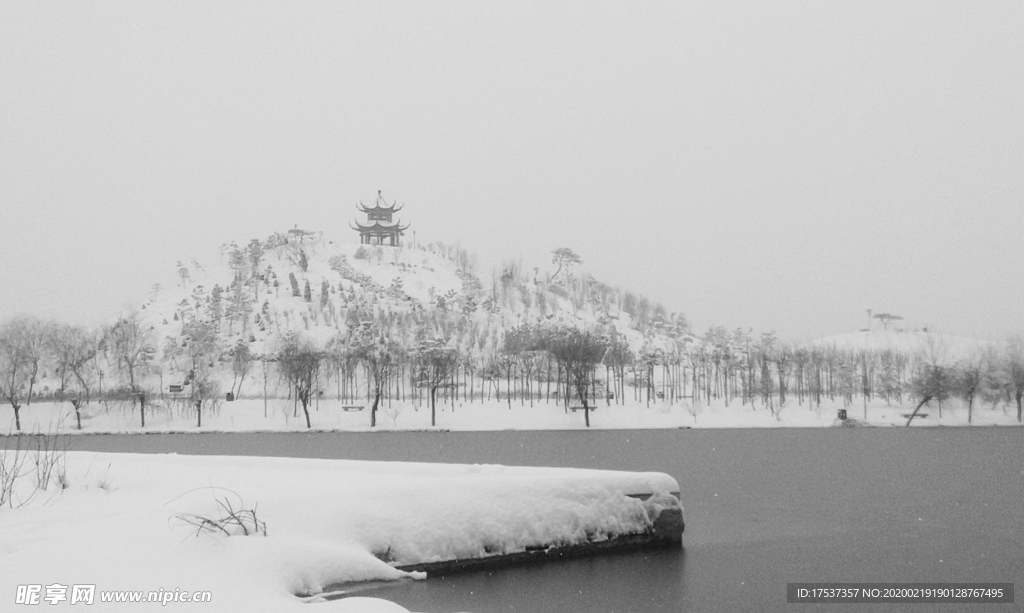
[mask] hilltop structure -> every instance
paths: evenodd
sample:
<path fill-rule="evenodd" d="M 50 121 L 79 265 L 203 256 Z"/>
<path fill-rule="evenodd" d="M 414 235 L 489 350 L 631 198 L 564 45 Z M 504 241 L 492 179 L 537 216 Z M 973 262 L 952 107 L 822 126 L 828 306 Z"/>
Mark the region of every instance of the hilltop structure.
<path fill-rule="evenodd" d="M 358 206 L 360 211 L 367 214 L 367 224 L 363 224 L 357 221 L 353 229 L 359 232 L 361 244 L 397 246 L 401 244 L 401 237 L 409 226 L 402 226 L 400 222 L 392 219 L 393 214 L 401 210 L 404 206 L 396 206 L 396 202 L 388 207 L 379 189 L 377 200 L 373 208 L 367 208 L 361 202 Z"/>

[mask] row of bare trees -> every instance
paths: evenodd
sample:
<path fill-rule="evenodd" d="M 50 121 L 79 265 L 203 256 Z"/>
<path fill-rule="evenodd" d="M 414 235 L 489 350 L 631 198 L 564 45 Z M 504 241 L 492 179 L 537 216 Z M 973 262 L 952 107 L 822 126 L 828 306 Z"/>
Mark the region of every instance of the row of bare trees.
<path fill-rule="evenodd" d="M 13 408 L 16 429 L 21 430 L 21 410 L 41 396 L 71 403 L 75 411 L 77 426 L 81 430 L 82 408 L 96 398 L 120 400 L 130 403 L 133 411 L 137 406 L 141 426 L 145 426 L 147 407 L 154 394 L 150 382 L 154 376 L 159 377 L 162 394 L 164 365 L 156 361 L 157 352 L 152 341 L 152 331 L 137 311 L 120 318 L 112 324 L 95 329 L 51 322 L 26 316 L 13 318 L 0 325 L 0 397 Z M 192 384 L 190 388 L 201 418 L 202 405 L 220 394 L 215 375 L 216 362 L 221 350 L 214 325 L 193 317 L 185 324 L 181 354 L 165 354 L 165 359 L 185 358 Z M 39 383 L 45 375 L 57 381 L 56 389 L 40 391 Z"/>
<path fill-rule="evenodd" d="M 780 343 L 770 334 L 757 339 L 743 339 L 744 345 L 683 337 L 660 343 L 651 342 L 636 350 L 612 328 L 598 326 L 594 332 L 600 339 L 601 354 L 593 363 L 586 398 L 622 402 L 631 393 L 635 402 L 669 401 L 736 402 L 756 408 L 759 404 L 776 415 L 793 402 L 820 407 L 824 399 L 851 407 L 859 396 L 866 415 L 868 403 L 880 399 L 890 404 L 912 399 L 921 406 L 936 402 L 941 416 L 942 402 L 951 397 L 961 398 L 972 422 L 975 402 L 1016 404 L 1019 421 L 1024 390 L 1024 344 L 1018 339 L 954 360 L 941 348 L 925 346 L 911 353 L 894 350 L 854 350 L 823 346 L 794 346 Z M 387 340 L 389 333 L 378 328 L 378 361 L 388 365 L 386 372 L 373 376 L 367 368 L 364 381 L 380 380 L 367 388 L 367 400 L 418 398 L 421 390 L 427 390 L 432 406 L 439 388 L 447 399 L 471 402 L 496 399 L 512 404 L 552 399 L 567 403 L 574 395 L 569 388 L 572 374 L 549 342 L 552 331 L 566 326 L 522 325 L 506 331 L 494 351 L 476 351 L 474 343 L 465 343 L 457 336 L 433 336 L 429 342 L 410 345 Z M 338 376 L 338 397 L 359 398 L 356 382 L 362 364 L 352 347 L 340 342 L 324 354 Z"/>
<path fill-rule="evenodd" d="M 431 425 L 435 425 L 439 391 L 445 395 L 444 400 L 473 402 L 476 398 L 475 376 L 479 375 L 481 382 L 488 381 L 487 399 L 492 389 L 496 397 L 500 396 L 501 371 L 497 368 L 481 373 L 466 359 L 453 339 L 437 335 L 427 328 L 421 329 L 410 346 L 399 344 L 385 329 L 368 322 L 351 328 L 348 335 L 335 338 L 324 350 L 295 336 L 286 337 L 279 352 L 267 358 L 276 362 L 279 371 L 303 409 L 307 427 L 311 427 L 309 407 L 314 395 L 335 376 L 338 386 L 338 398 L 355 401 L 364 397 L 370 406 L 370 426 L 377 426 L 377 414 L 384 402 L 414 400 L 425 401 L 431 408 Z M 519 344 L 517 352 L 548 357 L 557 367 L 556 395 L 568 403 L 573 396 L 580 400 L 589 427 L 589 411 L 594 405 L 597 369 L 609 347 L 608 337 L 599 333 L 568 326 L 550 326 L 518 330 L 507 342 Z M 507 398 L 510 409 L 516 388 L 511 382 L 511 372 L 505 369 Z M 497 359 L 492 364 L 499 367 L 513 361 Z M 517 379 L 521 383 L 528 389 L 530 378 Z M 483 401 L 485 392 L 482 385 L 479 400 Z M 550 398 L 550 378 L 547 393 Z"/>
<path fill-rule="evenodd" d="M 914 351 L 837 348 L 833 346 L 797 346 L 781 343 L 771 333 L 754 340 L 740 330 L 729 336 L 720 329 L 713 329 L 700 342 L 686 343 L 682 351 L 641 355 L 641 363 L 654 363 L 668 372 L 661 378 L 671 386 L 679 382 L 681 395 L 710 402 L 721 398 L 726 404 L 737 399 L 743 404 L 760 402 L 774 413 L 795 397 L 798 404 L 821 405 L 822 399 L 840 400 L 849 408 L 859 396 L 866 418 L 868 403 L 879 397 L 888 404 L 911 398 L 917 403 L 910 419 L 924 406 L 934 402 L 941 416 L 942 402 L 951 398 L 961 399 L 968 412 L 968 423 L 972 422 L 975 403 L 979 401 L 1016 406 L 1018 421 L 1022 418 L 1021 398 L 1024 393 L 1024 342 L 1018 336 L 1001 345 L 994 344 L 955 354 L 937 335 L 928 335 Z"/>
<path fill-rule="evenodd" d="M 740 331 L 710 330 L 704 337 L 648 335 L 639 349 L 612 326 L 595 325 L 591 330 L 550 322 L 523 324 L 505 329 L 498 320 L 493 327 L 474 326 L 470 314 L 440 308 L 407 316 L 355 317 L 324 346 L 315 346 L 294 334 L 285 334 L 277 345 L 256 356 L 242 339 L 228 347 L 216 322 L 199 314 L 185 314 L 181 337 L 165 344 L 161 361 L 157 361 L 149 327 L 136 312 L 96 331 L 19 316 L 0 325 L 0 397 L 14 409 L 15 427 L 21 430 L 21 409 L 36 397 L 42 372 L 58 382 L 52 397 L 72 403 L 81 429 L 81 407 L 97 397 L 127 399 L 144 427 L 149 401 L 164 390 L 164 369 L 185 373 L 186 397 L 201 427 L 204 416 L 223 396 L 224 371 L 231 371 L 230 397 L 238 396 L 254 361 L 263 363 L 264 399 L 268 396 L 267 378 L 273 369 L 287 385 L 289 395 L 302 405 L 307 425 L 312 426 L 308 407 L 334 383 L 338 400 L 367 400 L 373 427 L 383 402 L 411 400 L 428 403 L 435 424 L 437 403 L 500 400 L 509 405 L 553 400 L 568 407 L 574 397 L 582 403 L 586 421 L 597 402 L 662 401 L 738 402 L 755 408 L 759 404 L 776 415 L 791 402 L 820 406 L 824 398 L 851 406 L 859 395 L 865 407 L 876 398 L 901 404 L 906 396 L 917 403 L 910 419 L 931 402 L 938 406 L 951 397 L 961 398 L 972 422 L 976 402 L 1015 404 L 1019 421 L 1024 390 L 1024 343 L 1019 338 L 954 361 L 935 338 L 916 352 L 847 350 L 832 347 L 787 345 L 769 334 L 754 339 Z M 159 377 L 160 392 L 153 392 L 152 378 Z"/>
<path fill-rule="evenodd" d="M 81 427 L 81 407 L 89 402 L 94 395 L 103 393 L 104 368 L 112 367 L 120 376 L 117 384 L 105 393 L 126 395 L 139 403 L 140 415 L 145 416 L 145 396 L 142 392 L 142 378 L 148 374 L 148 366 L 154 354 L 140 318 L 136 316 L 125 317 L 100 330 L 89 330 L 81 326 L 63 325 L 22 315 L 0 324 L 0 395 L 14 410 L 16 429 L 21 430 L 21 408 L 30 404 L 40 391 L 38 386 L 43 374 L 51 369 L 58 387 L 50 393 L 57 400 L 71 402 L 75 409 L 79 427 Z"/>
<path fill-rule="evenodd" d="M 165 369 L 185 373 L 182 387 L 201 427 L 203 414 L 221 398 L 224 363 L 229 363 L 233 376 L 230 396 L 237 395 L 253 361 L 263 362 L 265 399 L 270 367 L 276 370 L 304 412 L 307 426 L 312 426 L 308 407 L 336 375 L 339 397 L 359 398 L 364 383 L 373 427 L 382 402 L 427 395 L 434 424 L 439 391 L 454 401 L 462 390 L 473 402 L 476 392 L 473 377 L 481 377 L 480 400 L 486 395 L 501 396 L 500 376 L 503 364 L 508 378 L 522 360 L 492 357 L 479 364 L 464 353 L 467 337 L 459 331 L 460 315 L 447 316 L 443 310 L 410 334 L 389 320 L 353 322 L 322 349 L 294 334 L 285 334 L 275 350 L 260 356 L 251 355 L 245 342 L 226 348 L 216 321 L 193 314 L 184 314 L 181 338 L 164 344 L 162 362 L 157 361 L 151 330 L 137 311 L 96 331 L 24 317 L 6 321 L 0 328 L 0 392 L 14 410 L 16 429 L 21 430 L 21 408 L 39 397 L 37 385 L 45 369 L 51 369 L 60 386 L 49 395 L 57 401 L 71 401 L 81 430 L 81 409 L 93 399 L 125 400 L 139 410 L 140 425 L 145 428 L 147 409 L 156 395 L 163 395 Z M 529 363 L 556 363 L 558 374 L 555 395 L 569 401 L 573 383 L 583 381 L 566 346 L 555 341 L 556 335 L 523 328 L 510 335 L 509 350 L 532 356 Z M 523 384 L 532 391 L 530 369 L 525 377 L 517 371 L 514 384 L 504 390 L 510 404 Z M 605 345 L 600 345 L 600 355 L 588 358 L 594 367 L 602 359 Z M 151 388 L 154 376 L 159 380 L 159 393 Z M 593 371 L 586 384 L 593 395 Z"/>

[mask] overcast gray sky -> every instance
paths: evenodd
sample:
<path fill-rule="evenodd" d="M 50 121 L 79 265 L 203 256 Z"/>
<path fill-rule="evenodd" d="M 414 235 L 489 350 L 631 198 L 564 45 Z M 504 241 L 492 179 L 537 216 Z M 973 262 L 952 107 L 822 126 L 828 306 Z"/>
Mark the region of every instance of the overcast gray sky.
<path fill-rule="evenodd" d="M 212 260 L 220 243 L 268 235 L 298 225 L 352 241 L 356 201 L 371 202 L 378 190 L 402 203 L 419 240 L 457 241 L 489 262 L 512 256 L 543 264 L 554 247 L 571 246 L 598 279 L 643 293 L 688 317 L 699 331 L 711 325 L 754 327 L 795 339 L 854 330 L 866 322 L 865 308 L 888 311 L 947 332 L 992 337 L 1024 329 L 1024 4 L 1017 2 L 549 2 L 88 2 L 0 1 L 0 319 L 23 312 L 94 324 L 145 298 L 152 282 L 173 280 L 176 260 Z"/>

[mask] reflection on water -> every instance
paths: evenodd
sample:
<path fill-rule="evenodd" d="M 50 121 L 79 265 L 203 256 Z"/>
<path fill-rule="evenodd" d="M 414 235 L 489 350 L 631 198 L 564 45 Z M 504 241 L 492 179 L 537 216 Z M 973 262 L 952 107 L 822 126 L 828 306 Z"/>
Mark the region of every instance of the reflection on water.
<path fill-rule="evenodd" d="M 618 613 L 630 611 L 678 611 L 683 598 L 685 578 L 684 568 L 685 550 L 681 548 L 646 552 L 635 552 L 509 568 L 504 570 L 439 577 L 375 590 L 372 595 L 394 601 L 411 610 L 427 613 L 450 613 L 454 611 L 470 611 L 477 613 L 518 611 L 534 613 L 544 611 L 585 611 L 595 613 Z M 515 597 L 496 599 L 496 593 Z"/>

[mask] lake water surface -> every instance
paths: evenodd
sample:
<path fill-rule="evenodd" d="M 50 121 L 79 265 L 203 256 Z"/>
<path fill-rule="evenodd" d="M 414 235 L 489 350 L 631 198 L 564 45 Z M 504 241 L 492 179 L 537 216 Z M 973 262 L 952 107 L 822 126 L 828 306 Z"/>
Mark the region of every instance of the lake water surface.
<path fill-rule="evenodd" d="M 74 450 L 303 457 L 552 466 L 666 472 L 680 482 L 686 525 L 683 548 L 602 557 L 404 583 L 371 593 L 424 613 L 490 612 L 774 611 L 876 610 L 1023 611 L 1020 594 L 1012 605 L 786 605 L 786 582 L 1013 582 L 1024 587 L 1024 428 L 907 428 L 496 432 L 322 433 L 155 435 L 99 435 L 75 437 Z"/>

